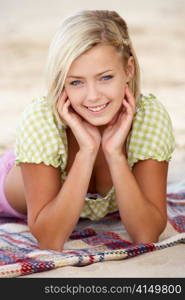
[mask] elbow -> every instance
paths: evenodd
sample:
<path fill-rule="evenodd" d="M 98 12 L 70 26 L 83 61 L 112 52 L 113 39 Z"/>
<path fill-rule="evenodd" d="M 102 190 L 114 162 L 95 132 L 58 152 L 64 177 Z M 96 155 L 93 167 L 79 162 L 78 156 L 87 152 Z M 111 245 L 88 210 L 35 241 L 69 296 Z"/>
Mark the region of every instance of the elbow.
<path fill-rule="evenodd" d="M 144 244 L 157 243 L 159 240 L 160 236 L 166 227 L 167 222 L 168 221 L 164 219 L 158 226 L 151 227 L 141 231 L 139 231 L 133 235 L 132 240 L 134 244 Z"/>
<path fill-rule="evenodd" d="M 137 233 L 132 239 L 133 243 L 136 244 L 147 244 L 154 243 L 158 242 L 160 234 L 161 233 L 155 232 L 143 232 L 141 233 Z"/>
<path fill-rule="evenodd" d="M 51 250 L 55 251 L 60 252 L 64 249 L 64 242 L 60 235 L 60 239 L 58 238 L 52 233 L 45 230 L 43 230 L 43 227 L 41 228 L 38 226 L 31 224 L 33 225 L 29 226 L 30 230 L 32 234 L 36 239 L 38 244 L 38 247 L 42 250 Z"/>
<path fill-rule="evenodd" d="M 52 241 L 47 240 L 49 241 L 43 240 L 38 240 L 38 245 L 41 250 L 50 250 L 60 252 L 64 249 L 64 244 L 63 244 L 59 243 L 61 244 L 54 242 L 56 241 L 50 240 Z"/>
<path fill-rule="evenodd" d="M 147 244 L 154 243 L 158 242 L 159 238 L 159 236 L 154 236 L 144 235 L 140 235 L 142 236 L 138 236 L 132 239 L 133 243 L 136 244 Z"/>
<path fill-rule="evenodd" d="M 51 250 L 55 251 L 60 252 L 64 249 L 64 243 L 61 239 L 59 240 L 58 240 L 55 238 L 47 236 L 46 238 L 46 234 L 42 235 L 44 236 L 38 236 L 37 239 L 38 243 L 38 247 L 42 250 Z"/>

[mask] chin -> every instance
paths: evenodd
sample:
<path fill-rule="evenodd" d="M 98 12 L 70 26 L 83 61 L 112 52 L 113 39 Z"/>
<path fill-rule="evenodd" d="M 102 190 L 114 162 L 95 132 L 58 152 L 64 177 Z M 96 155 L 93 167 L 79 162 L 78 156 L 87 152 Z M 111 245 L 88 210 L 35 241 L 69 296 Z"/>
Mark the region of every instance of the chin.
<path fill-rule="evenodd" d="M 100 121 L 96 120 L 96 121 L 87 120 L 88 122 L 89 123 L 93 125 L 94 126 L 101 127 L 99 126 L 107 125 L 111 122 L 110 118 L 109 120 L 98 120 Z"/>

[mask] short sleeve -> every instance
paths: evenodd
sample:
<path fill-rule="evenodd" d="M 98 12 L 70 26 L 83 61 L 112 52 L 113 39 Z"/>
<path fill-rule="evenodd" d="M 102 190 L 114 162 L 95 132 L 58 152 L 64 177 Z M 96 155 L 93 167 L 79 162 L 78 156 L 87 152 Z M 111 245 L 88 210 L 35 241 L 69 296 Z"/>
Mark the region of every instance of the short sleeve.
<path fill-rule="evenodd" d="M 163 105 L 152 95 L 148 97 L 143 96 L 138 104 L 136 113 L 133 122 L 133 126 L 127 141 L 127 148 L 128 162 L 131 168 L 138 160 L 153 159 L 160 161 L 169 161 L 175 148 L 175 141 L 172 126 L 171 120 L 168 113 Z"/>
<path fill-rule="evenodd" d="M 16 160 L 16 165 L 18 165 L 22 162 L 35 163 L 40 163 L 42 162 L 47 165 L 52 165 L 53 167 L 57 167 L 61 166 L 62 170 L 65 168 L 66 160 L 66 137 L 64 128 L 58 128 L 56 123 L 52 112 L 45 99 L 36 99 L 29 104 L 26 108 L 22 114 L 17 127 L 15 148 Z"/>

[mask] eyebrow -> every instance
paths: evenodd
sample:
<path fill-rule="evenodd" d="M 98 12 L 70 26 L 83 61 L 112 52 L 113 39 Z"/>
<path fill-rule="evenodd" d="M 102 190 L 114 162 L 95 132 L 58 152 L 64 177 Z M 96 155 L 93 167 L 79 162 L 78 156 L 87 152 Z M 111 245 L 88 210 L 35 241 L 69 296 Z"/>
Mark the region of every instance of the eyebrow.
<path fill-rule="evenodd" d="M 95 75 L 98 76 L 110 71 L 114 71 L 111 69 L 104 71 L 97 74 Z M 69 75 L 71 76 L 67 76 L 67 78 L 84 78 L 81 76 Z"/>

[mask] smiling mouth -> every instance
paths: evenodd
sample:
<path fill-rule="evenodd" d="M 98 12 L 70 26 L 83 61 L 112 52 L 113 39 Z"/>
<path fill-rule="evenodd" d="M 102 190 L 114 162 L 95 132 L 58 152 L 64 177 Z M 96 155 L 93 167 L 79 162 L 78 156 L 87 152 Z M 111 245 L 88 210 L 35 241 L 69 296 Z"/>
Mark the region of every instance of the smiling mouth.
<path fill-rule="evenodd" d="M 105 110 L 106 107 L 108 106 L 109 102 L 108 103 L 101 105 L 92 107 L 88 106 L 90 107 L 86 106 L 86 107 L 89 111 L 94 112 L 99 112 Z"/>

